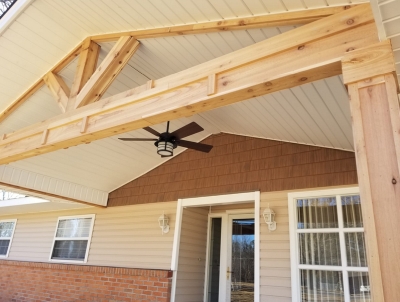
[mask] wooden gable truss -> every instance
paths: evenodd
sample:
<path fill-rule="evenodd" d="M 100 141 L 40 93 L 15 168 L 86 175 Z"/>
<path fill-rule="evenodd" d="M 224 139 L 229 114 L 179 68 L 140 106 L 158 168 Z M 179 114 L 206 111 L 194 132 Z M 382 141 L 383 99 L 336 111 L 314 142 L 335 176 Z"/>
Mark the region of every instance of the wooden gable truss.
<path fill-rule="evenodd" d="M 389 42 L 379 42 L 376 26 L 369 5 L 359 5 L 323 18 L 319 15 L 302 17 L 304 22 L 318 20 L 277 36 L 172 75 L 162 78 L 105 99 L 99 100 L 105 90 L 139 45 L 137 40 L 141 38 L 260 27 L 267 24 L 266 17 L 256 17 L 244 20 L 225 21 L 163 29 L 105 35 L 90 38 L 76 48 L 57 66 L 41 79 L 2 114 L 3 119 L 42 85 L 46 83 L 65 112 L 59 116 L 6 135 L 0 143 L 0 163 L 3 164 L 92 141 L 227 105 L 254 97 L 343 73 L 344 81 L 349 90 L 358 174 L 365 221 L 365 228 L 373 301 L 397 301 L 400 291 L 396 281 L 400 279 L 400 263 L 397 259 L 400 248 L 397 232 L 400 227 L 399 213 L 400 187 L 400 115 L 397 95 L 398 87 L 397 78 L 392 74 L 395 70 L 392 50 Z M 81 52 L 81 56 L 71 93 L 56 74 Z M 94 70 L 96 50 L 89 54 L 90 44 L 96 49 L 95 42 L 119 40 L 98 69 Z M 287 19 L 275 17 L 271 24 L 278 25 L 280 21 L 301 23 L 298 16 Z"/>

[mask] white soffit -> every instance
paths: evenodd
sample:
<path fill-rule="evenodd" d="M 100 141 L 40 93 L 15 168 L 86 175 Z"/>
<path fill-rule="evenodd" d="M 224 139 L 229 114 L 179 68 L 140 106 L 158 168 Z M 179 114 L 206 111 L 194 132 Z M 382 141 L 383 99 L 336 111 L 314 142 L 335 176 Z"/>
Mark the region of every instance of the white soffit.
<path fill-rule="evenodd" d="M 0 37 L 0 109 L 5 108 L 59 61 L 64 56 L 87 36 L 104 33 L 168 26 L 263 14 L 366 2 L 362 1 L 320 0 L 201 0 L 197 1 L 185 0 L 118 0 L 112 1 L 82 0 L 35 0 Z M 348 150 L 353 150 L 349 108 L 346 92 L 339 77 L 335 77 L 243 102 L 172 122 L 172 131 L 194 120 L 206 130 L 187 139 L 198 142 L 213 133 L 223 132 Z M 109 138 L 12 163 L 8 167 L 72 184 L 76 184 L 102 192 L 109 192 L 161 164 L 166 160 L 158 157 L 154 145 L 150 142 L 123 142 L 114 137 Z M 141 40 L 141 45 L 128 64 L 110 87 L 104 97 L 144 84 L 149 79 L 157 79 L 231 52 L 289 30 L 294 27 L 280 27 Z M 59 114 L 60 110 L 45 85 L 6 120 L 0 124 L 0 133 L 8 133 Z M 68 85 L 72 83 L 76 64 L 76 60 L 60 73 Z M 137 130 L 117 137 L 153 137 L 145 131 Z M 99 61 L 104 58 L 113 43 L 103 43 Z M 157 131 L 163 132 L 166 124 L 153 126 Z M 82 190 L 77 188 L 68 193 L 73 195 Z M 175 155 L 185 149 L 179 148 Z"/>
<path fill-rule="evenodd" d="M 108 196 L 107 192 L 86 187 L 82 185 L 58 179 L 45 175 L 12 167 L 8 165 L 2 165 L 0 168 L 0 179 L 1 187 L 6 190 L 33 196 L 59 202 L 64 202 L 70 199 L 83 201 L 89 203 L 103 206 L 107 205 Z"/>
<path fill-rule="evenodd" d="M 398 79 L 400 80 L 400 0 L 371 0 L 371 4 L 377 17 L 379 24 L 378 28 L 380 27 L 384 31 L 381 35 L 382 40 L 386 38 L 391 40 L 395 58 Z"/>

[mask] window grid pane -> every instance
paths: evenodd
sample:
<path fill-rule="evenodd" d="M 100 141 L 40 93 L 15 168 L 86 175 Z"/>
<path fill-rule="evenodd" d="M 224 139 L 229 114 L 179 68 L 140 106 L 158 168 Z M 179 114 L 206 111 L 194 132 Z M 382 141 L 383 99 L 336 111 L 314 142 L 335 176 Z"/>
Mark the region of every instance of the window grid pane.
<path fill-rule="evenodd" d="M 320 198 L 296 199 L 297 211 L 297 228 L 300 229 L 338 228 L 338 221 L 336 201 L 336 197 L 324 197 Z"/>
<path fill-rule="evenodd" d="M 366 249 L 365 244 L 364 233 L 345 233 L 345 241 L 347 261 L 347 266 L 352 267 L 367 267 Z"/>
<path fill-rule="evenodd" d="M 0 222 L 0 238 L 7 238 L 11 237 L 13 232 L 15 222 Z"/>
<path fill-rule="evenodd" d="M 55 242 L 53 251 L 52 255 L 52 259 L 67 260 L 84 260 L 85 258 L 87 245 L 88 241 L 86 240 L 64 240 L 60 241 Z"/>
<path fill-rule="evenodd" d="M 369 279 L 369 274 L 366 272 L 349 272 L 348 274 L 350 294 L 350 302 L 371 302 L 370 286 Z"/>
<path fill-rule="evenodd" d="M 361 205 L 360 196 L 358 195 L 351 195 L 349 196 L 341 196 L 341 201 L 343 217 L 343 222 L 344 228 L 348 228 L 363 227 L 363 222 L 362 218 Z"/>
<path fill-rule="evenodd" d="M 58 226 L 56 237 L 68 238 L 81 237 L 88 237 L 89 235 L 92 218 L 77 218 L 75 219 L 68 219 L 60 220 Z"/>
<path fill-rule="evenodd" d="M 301 302 L 318 302 L 325 301 L 340 302 L 344 302 L 343 279 L 342 272 L 338 271 L 309 270 L 308 270 L 300 270 L 301 299 Z"/>
<path fill-rule="evenodd" d="M 0 255 L 5 256 L 3 255 L 7 255 L 8 250 L 10 242 L 10 240 L 0 240 Z"/>
<path fill-rule="evenodd" d="M 300 264 L 319 265 L 341 266 L 341 255 L 339 239 L 339 233 L 300 233 L 299 235 Z"/>

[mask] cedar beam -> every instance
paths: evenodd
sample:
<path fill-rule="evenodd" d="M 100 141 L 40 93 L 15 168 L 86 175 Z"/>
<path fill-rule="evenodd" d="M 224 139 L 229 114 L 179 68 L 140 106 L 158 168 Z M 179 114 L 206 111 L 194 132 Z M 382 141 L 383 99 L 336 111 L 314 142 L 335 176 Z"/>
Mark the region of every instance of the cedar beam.
<path fill-rule="evenodd" d="M 96 101 L 100 99 L 103 94 L 128 62 L 138 48 L 140 43 L 132 37 L 127 36 L 120 38 L 87 82 L 83 87 L 77 96 L 74 107 L 78 108 Z"/>
<path fill-rule="evenodd" d="M 392 49 L 388 40 L 366 48 L 351 52 L 343 58 L 343 77 L 349 91 L 356 159 L 365 232 L 372 300 L 383 302 L 397 301 L 400 294 L 398 283 L 400 276 L 400 263 L 397 258 L 400 253 L 400 242 L 399 237 L 400 221 L 399 217 L 400 209 L 400 129 L 400 113 L 397 92 L 399 87 L 396 82 L 395 67 Z"/>
<path fill-rule="evenodd" d="M 54 72 L 49 72 L 49 73 L 45 75 L 43 79 L 45 83 L 53 95 L 62 111 L 62 112 L 66 112 L 66 110 L 70 93 L 68 86 L 67 86 L 62 78 L 58 75 L 53 73 Z"/>
<path fill-rule="evenodd" d="M 11 104 L 5 109 L 0 113 L 0 123 L 13 113 L 14 111 L 28 99 L 44 85 L 45 85 L 44 78 L 47 74 L 47 73 L 37 81 L 26 91 Z M 59 62 L 48 72 L 52 72 L 56 74 L 73 61 L 73 59 L 79 55 L 81 47 L 81 42 Z"/>
<path fill-rule="evenodd" d="M 71 89 L 69 105 L 67 110 L 73 109 L 77 96 L 83 87 L 88 81 L 95 71 L 97 66 L 97 63 L 100 51 L 100 45 L 92 41 L 88 38 L 83 42 L 79 57 L 77 68 L 74 79 Z"/>
<path fill-rule="evenodd" d="M 300 25 L 307 24 L 340 12 L 351 7 L 352 6 L 332 6 L 324 8 L 310 9 L 300 11 L 277 13 L 252 17 L 230 19 L 201 23 L 191 24 L 161 28 L 141 30 L 107 34 L 92 36 L 91 39 L 97 43 L 106 42 L 110 42 L 118 40 L 122 36 L 132 36 L 137 39 L 156 38 L 162 37 L 186 35 L 238 30 L 243 30 L 255 28 L 272 27 L 294 25 Z"/>
<path fill-rule="evenodd" d="M 303 11 L 263 15 L 255 17 L 224 20 L 203 23 L 189 24 L 181 26 L 177 26 L 147 30 L 140 30 L 121 33 L 108 34 L 93 36 L 86 39 L 99 43 L 116 41 L 123 36 L 132 36 L 139 39 L 197 34 L 234 30 L 241 30 L 253 28 L 305 24 L 327 17 L 353 7 L 347 5 L 345 6 L 329 7 L 318 9 L 310 9 Z M 38 90 L 44 85 L 43 77 L 36 82 L 10 105 L 0 113 L 0 123 L 9 116 L 22 104 Z M 56 74 L 66 66 L 76 57 L 80 54 L 81 47 L 83 42 L 78 45 L 58 63 L 50 71 Z M 358 6 L 365 6 L 368 4 L 355 5 Z"/>
<path fill-rule="evenodd" d="M 340 74 L 341 70 L 341 59 L 346 52 L 352 49 L 357 49 L 379 42 L 370 6 L 358 6 L 353 8 L 255 44 L 175 74 L 154 81 L 151 90 L 146 85 L 74 110 L 7 135 L 0 143 L 0 164 L 7 163 L 60 149 L 69 147 L 186 116 L 210 110 L 254 97 Z M 215 77 L 215 84 L 210 95 L 208 76 Z M 47 128 L 49 132 L 45 144 L 41 145 L 43 133 Z M 86 129 L 82 134 L 81 128 Z M 85 126 L 81 125 L 85 120 Z"/>

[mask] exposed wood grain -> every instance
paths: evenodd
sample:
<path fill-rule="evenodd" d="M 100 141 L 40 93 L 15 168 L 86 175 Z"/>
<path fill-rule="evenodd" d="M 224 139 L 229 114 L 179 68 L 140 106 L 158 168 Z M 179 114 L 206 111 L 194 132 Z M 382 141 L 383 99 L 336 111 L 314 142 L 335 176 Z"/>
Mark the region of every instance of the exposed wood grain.
<path fill-rule="evenodd" d="M 28 99 L 36 92 L 45 84 L 43 78 L 47 73 L 37 81 L 26 91 L 11 104 L 5 109 L 0 113 L 0 122 L 6 119 L 11 114 L 22 104 Z M 56 74 L 69 64 L 75 57 L 79 55 L 80 50 L 81 46 L 81 42 L 59 62 L 49 72 Z"/>
<path fill-rule="evenodd" d="M 80 132 L 83 133 L 85 133 L 87 130 L 88 121 L 88 117 L 87 116 L 82 119 Z"/>
<path fill-rule="evenodd" d="M 62 112 L 66 112 L 66 110 L 68 103 L 70 92 L 69 88 L 64 81 L 60 76 L 53 73 L 54 72 L 50 72 L 44 76 L 43 79 L 53 96 L 57 102 Z"/>
<path fill-rule="evenodd" d="M 397 94 L 398 88 L 396 80 L 393 52 L 389 41 L 384 41 L 347 54 L 343 59 L 343 77 L 348 86 L 350 97 L 350 105 L 353 122 L 353 133 L 355 144 L 357 167 L 362 204 L 362 209 L 365 222 L 368 264 L 370 268 L 371 293 L 374 301 L 395 301 L 400 294 L 400 290 L 394 280 L 400 279 L 400 265 L 397 260 L 400 249 L 400 243 L 397 239 L 400 222 L 397 217 L 400 210 L 400 156 L 400 112 Z"/>
<path fill-rule="evenodd" d="M 257 28 L 269 26 L 275 26 L 295 24 L 302 24 L 312 22 L 340 12 L 346 9 L 352 11 L 349 6 L 345 6 L 331 7 L 333 6 L 321 9 L 310 9 L 303 11 L 278 14 L 271 14 L 248 18 L 240 18 L 229 20 L 222 20 L 204 23 L 200 23 L 171 27 L 112 34 L 100 35 L 86 38 L 99 43 L 118 40 L 122 36 L 133 36 L 137 39 L 160 37 L 187 34 L 193 34 L 223 31 L 239 29 Z M 42 78 L 36 82 L 16 100 L 0 113 L 0 122 L 6 118 L 41 87 L 44 83 Z M 51 71 L 56 74 L 71 62 L 74 58 L 80 54 L 80 50 L 83 42 L 81 42 L 54 67 Z M 369 4 L 364 4 L 356 6 L 370 11 Z M 369 12 L 365 13 L 368 17 Z"/>
<path fill-rule="evenodd" d="M 358 49 L 377 42 L 377 36 L 372 14 L 367 6 L 360 6 L 316 22 L 310 27 L 306 25 L 302 27 L 213 60 L 187 70 L 155 81 L 153 90 L 137 89 L 138 93 L 134 94 L 130 91 L 120 94 L 120 98 L 111 97 L 48 120 L 9 135 L 5 141 L 0 142 L 1 157 L 0 164 L 68 147 L 185 116 L 188 116 L 264 94 L 292 87 L 341 73 L 340 60 L 348 48 Z M 217 74 L 217 93 L 207 97 L 207 76 L 213 73 Z M 38 134 L 45 129 L 50 129 L 48 143 L 44 146 L 38 145 Z M 85 116 L 89 117 L 87 133 L 80 133 L 80 121 Z"/>
<path fill-rule="evenodd" d="M 381 269 L 379 259 L 379 253 L 375 219 L 372 198 L 370 192 L 371 187 L 368 166 L 368 162 L 366 150 L 361 111 L 361 106 L 357 82 L 348 86 L 348 88 L 350 99 L 350 106 L 352 118 L 352 125 L 354 140 L 354 145 L 356 157 L 358 179 L 360 188 L 360 195 L 362 199 L 362 209 L 366 240 L 368 263 L 370 272 L 369 276 L 372 287 L 372 293 L 373 301 L 384 301 L 383 294 L 383 286 L 381 276 Z"/>
<path fill-rule="evenodd" d="M 76 98 L 74 108 L 78 108 L 96 101 L 100 99 L 103 94 L 111 84 L 138 48 L 140 43 L 129 35 L 125 37 L 121 37 L 104 59 L 100 65 L 80 91 Z"/>
<path fill-rule="evenodd" d="M 342 63 L 343 73 L 343 79 L 345 84 L 349 84 L 354 82 L 358 82 L 384 74 L 392 72 L 396 73 L 395 62 L 391 45 L 390 40 L 386 40 L 373 45 L 371 45 L 365 48 L 357 50 L 353 50 L 343 57 Z"/>
<path fill-rule="evenodd" d="M 208 76 L 208 88 L 207 95 L 212 95 L 216 93 L 216 75 L 214 74 L 212 74 Z"/>
<path fill-rule="evenodd" d="M 45 130 L 44 130 L 42 135 L 41 144 L 44 145 L 46 143 L 49 132 L 49 130 L 47 129 Z"/>
<path fill-rule="evenodd" d="M 234 30 L 242 30 L 254 28 L 271 27 L 306 24 L 335 14 L 350 8 L 350 6 L 330 6 L 325 8 L 311 9 L 296 11 L 270 14 L 251 17 L 230 19 L 221 20 L 209 22 L 190 24 L 160 28 L 131 31 L 119 33 L 115 33 L 92 36 L 91 39 L 99 43 L 104 42 L 116 41 L 122 36 L 132 36 L 137 39 L 141 39 L 163 37 L 182 35 L 201 34 L 213 32 L 229 31 Z"/>
<path fill-rule="evenodd" d="M 154 88 L 154 80 L 150 80 L 146 82 L 146 89 L 149 90 L 153 88 Z"/>
<path fill-rule="evenodd" d="M 82 44 L 78 63 L 77 68 L 74 79 L 71 89 L 69 105 L 67 109 L 70 110 L 74 108 L 74 104 L 77 96 L 82 88 L 93 74 L 96 69 L 99 55 L 100 51 L 100 46 L 96 43 L 92 41 L 88 38 Z"/>

